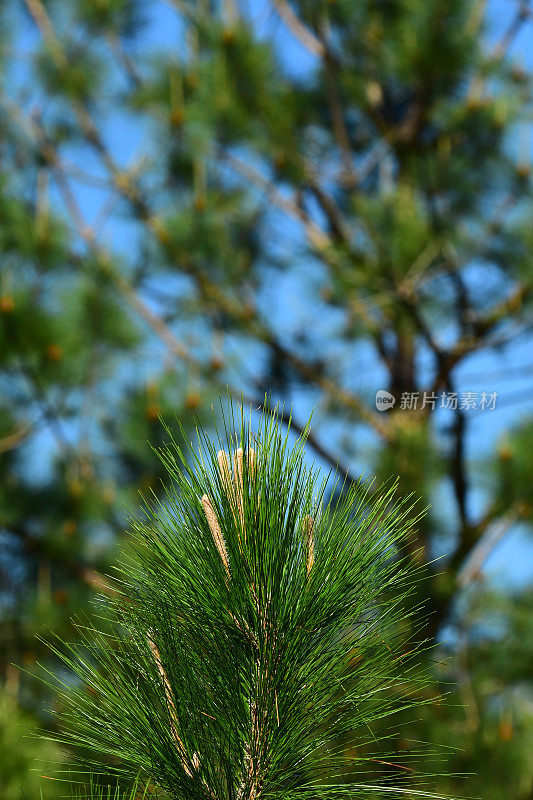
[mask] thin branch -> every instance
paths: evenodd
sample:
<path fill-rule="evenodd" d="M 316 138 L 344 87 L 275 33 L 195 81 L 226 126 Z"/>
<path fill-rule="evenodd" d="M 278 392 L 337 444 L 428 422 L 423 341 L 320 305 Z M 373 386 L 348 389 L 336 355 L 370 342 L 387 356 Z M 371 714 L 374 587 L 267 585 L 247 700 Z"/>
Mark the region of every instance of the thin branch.
<path fill-rule="evenodd" d="M 493 57 L 499 60 L 503 58 L 507 53 L 526 22 L 531 19 L 532 13 L 529 2 L 525 0 L 518 0 L 516 12 L 507 29 L 495 48 L 493 53 Z"/>
<path fill-rule="evenodd" d="M 510 508 L 508 512 L 492 525 L 470 553 L 464 565 L 460 570 L 457 576 L 457 584 L 462 590 L 479 576 L 489 556 L 512 527 L 521 516 L 524 510 L 516 503 Z"/>
<path fill-rule="evenodd" d="M 0 439 L 0 454 L 13 450 L 20 446 L 28 437 L 33 430 L 33 426 L 30 422 L 25 424 L 20 425 L 14 431 Z"/>
<path fill-rule="evenodd" d="M 497 325 L 511 313 L 515 313 L 521 309 L 525 300 L 531 292 L 531 287 L 525 284 L 519 284 L 508 297 L 499 302 L 487 311 L 472 316 L 471 322 L 474 333 L 460 338 L 451 349 L 443 353 L 440 362 L 440 367 L 430 391 L 435 392 L 445 385 L 454 367 L 466 356 L 478 350 L 482 347 L 495 346 L 516 337 L 516 334 L 506 335 L 499 337 L 489 338 Z"/>
<path fill-rule="evenodd" d="M 27 118 L 20 118 L 19 112 L 17 122 L 24 126 L 38 146 L 52 169 L 67 209 L 78 234 L 97 257 L 97 262 L 103 274 L 107 276 L 119 292 L 164 343 L 172 354 L 194 366 L 198 365 L 196 360 L 191 355 L 187 347 L 179 340 L 158 315 L 152 311 L 119 272 L 113 269 L 111 260 L 99 246 L 93 229 L 86 224 L 75 195 L 71 189 L 58 154 L 55 148 L 35 121 Z M 9 111 L 14 111 L 10 104 Z"/>
<path fill-rule="evenodd" d="M 333 132 L 338 145 L 343 168 L 345 185 L 351 190 L 358 184 L 359 180 L 353 164 L 353 155 L 340 96 L 339 91 L 339 82 L 338 77 L 335 73 L 336 63 L 327 47 L 324 38 L 324 57 L 323 61 L 327 100 L 329 107 Z"/>
<path fill-rule="evenodd" d="M 131 83 L 137 88 L 142 85 L 142 81 L 133 61 L 127 52 L 122 41 L 118 35 L 110 34 L 108 38 L 109 45 L 118 60 L 122 65 Z"/>
<path fill-rule="evenodd" d="M 525 23 L 531 19 L 532 13 L 528 0 L 518 0 L 515 13 L 508 27 L 494 48 L 491 54 L 492 61 L 502 61 L 507 55 L 510 49 L 523 27 Z M 481 98 L 485 87 L 487 83 L 487 76 L 476 75 L 472 81 L 468 93 L 468 99 L 472 100 L 476 98 Z"/>
<path fill-rule="evenodd" d="M 325 47 L 318 37 L 305 24 L 296 14 L 292 8 L 286 0 L 271 0 L 278 14 L 294 37 L 298 40 L 303 47 L 316 57 L 323 57 L 325 53 Z"/>
<path fill-rule="evenodd" d="M 219 157 L 227 163 L 248 181 L 262 190 L 271 202 L 293 219 L 302 224 L 308 239 L 312 246 L 321 251 L 333 245 L 332 240 L 324 230 L 301 209 L 295 201 L 284 196 L 274 184 L 249 164 L 219 147 L 215 150 Z"/>
<path fill-rule="evenodd" d="M 463 411 L 458 407 L 455 412 L 455 420 L 453 428 L 453 446 L 452 455 L 450 459 L 450 470 L 461 523 L 463 530 L 467 523 L 467 516 L 466 501 L 468 493 L 465 446 L 466 432 L 466 417 Z"/>
<path fill-rule="evenodd" d="M 316 199 L 327 217 L 332 234 L 336 240 L 342 243 L 349 243 L 350 235 L 341 212 L 334 200 L 322 187 L 317 179 L 309 173 L 308 182 L 311 190 Z"/>
<path fill-rule="evenodd" d="M 318 251 L 330 268 L 338 275 L 339 270 L 334 254 L 334 241 L 304 210 L 297 202 L 283 196 L 274 184 L 262 175 L 258 171 L 241 159 L 218 148 L 217 153 L 241 175 L 252 184 L 259 187 L 264 192 L 271 202 L 293 219 L 302 224 L 309 244 Z M 339 215 L 339 211 L 334 205 L 333 200 L 324 194 L 310 173 L 308 179 L 312 185 L 312 190 L 319 193 L 326 214 L 333 214 L 336 219 L 331 218 L 330 222 L 336 226 L 336 233 L 341 236 L 344 244 L 349 246 L 349 236 Z M 370 334 L 376 338 L 382 333 L 382 326 L 378 320 L 373 318 L 364 301 L 358 297 L 352 296 L 350 300 L 354 310 L 360 320 L 364 321 Z"/>

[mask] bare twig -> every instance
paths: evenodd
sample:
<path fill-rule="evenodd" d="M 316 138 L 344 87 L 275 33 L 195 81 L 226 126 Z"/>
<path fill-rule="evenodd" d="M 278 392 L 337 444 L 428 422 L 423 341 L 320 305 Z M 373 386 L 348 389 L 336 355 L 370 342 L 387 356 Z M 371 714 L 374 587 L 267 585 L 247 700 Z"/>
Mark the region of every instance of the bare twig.
<path fill-rule="evenodd" d="M 494 61 L 501 61 L 506 57 L 512 45 L 526 22 L 531 19 L 532 13 L 528 0 L 517 0 L 516 5 L 516 10 L 506 30 L 492 51 L 491 56 Z M 468 97 L 470 101 L 481 98 L 487 83 L 487 77 L 478 74 L 472 80 L 468 93 Z"/>
<path fill-rule="evenodd" d="M 464 588 L 479 576 L 488 557 L 503 538 L 521 516 L 523 512 L 519 505 L 514 504 L 505 515 L 491 525 L 485 534 L 471 551 L 464 565 L 460 570 L 457 576 L 457 583 L 460 588 Z"/>
<path fill-rule="evenodd" d="M 313 55 L 317 57 L 324 57 L 325 49 L 323 43 L 297 15 L 286 0 L 271 0 L 276 9 L 280 17 L 293 35 L 303 46 L 307 50 Z"/>
<path fill-rule="evenodd" d="M 122 41 L 118 35 L 109 34 L 108 40 L 110 47 L 119 61 L 123 66 L 126 73 L 132 84 L 136 87 L 142 86 L 142 81 L 134 62 L 130 57 L 126 50 Z"/>

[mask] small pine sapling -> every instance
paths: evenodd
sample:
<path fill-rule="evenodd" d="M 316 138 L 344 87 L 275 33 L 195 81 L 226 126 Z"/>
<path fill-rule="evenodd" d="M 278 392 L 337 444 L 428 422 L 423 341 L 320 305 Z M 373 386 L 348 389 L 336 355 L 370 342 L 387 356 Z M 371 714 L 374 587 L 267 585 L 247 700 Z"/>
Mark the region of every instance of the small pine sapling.
<path fill-rule="evenodd" d="M 62 686 L 62 741 L 77 750 L 83 769 L 115 774 L 118 780 L 137 781 L 138 797 L 146 787 L 171 800 L 279 800 L 331 798 L 432 797 L 421 782 L 414 782 L 415 770 L 384 755 L 394 715 L 428 701 L 423 670 L 417 668 L 421 646 L 413 643 L 418 614 L 406 600 L 420 579 L 411 541 L 417 518 L 411 500 L 397 501 L 393 485 L 376 491 L 363 481 L 326 492 L 328 485 L 304 459 L 306 432 L 291 446 L 291 435 L 282 431 L 276 410 L 263 413 L 252 435 L 251 420 L 230 410 L 223 415 L 223 436 L 217 430 L 218 447 L 200 430 L 197 448 L 173 437 L 160 454 L 171 479 L 163 499 L 145 498 L 143 513 L 133 520 L 129 548 L 122 557 L 113 589 L 101 601 L 102 626 L 78 625 L 82 644 L 53 643 L 52 647 L 75 676 Z"/>

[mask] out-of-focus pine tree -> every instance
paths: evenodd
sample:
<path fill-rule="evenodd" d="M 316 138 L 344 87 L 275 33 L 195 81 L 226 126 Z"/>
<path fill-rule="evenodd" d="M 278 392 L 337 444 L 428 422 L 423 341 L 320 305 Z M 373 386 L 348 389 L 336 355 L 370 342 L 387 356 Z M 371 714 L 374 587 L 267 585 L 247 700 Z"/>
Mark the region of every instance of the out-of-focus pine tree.
<path fill-rule="evenodd" d="M 532 253 L 530 146 L 531 75 L 512 57 L 515 40 L 531 32 L 528 3 L 510 1 L 495 19 L 492 4 L 465 0 L 221 0 L 6 0 L 1 8 L 0 171 L 0 668 L 2 680 L 13 686 L 12 662 L 30 670 L 41 654 L 34 635 L 49 627 L 68 639 L 71 614 L 91 600 L 125 527 L 125 510 L 140 490 L 160 491 L 160 466 L 147 445 L 163 441 L 160 419 L 207 420 L 213 398 L 227 387 L 258 406 L 266 392 L 295 405 L 295 424 L 316 406 L 311 444 L 320 459 L 350 476 L 366 465 L 381 480 L 398 473 L 403 494 L 412 490 L 433 503 L 416 543 L 429 563 L 443 552 L 423 590 L 429 640 L 446 639 L 444 666 L 435 669 L 435 695 L 451 681 L 451 705 L 440 702 L 394 746 L 403 751 L 412 739 L 440 740 L 461 748 L 450 752 L 448 770 L 478 773 L 467 786 L 486 799 L 530 800 L 533 787 L 529 594 L 510 597 L 484 585 L 484 562 L 508 531 L 531 527 L 533 428 L 523 403 L 495 447 L 482 442 L 498 413 L 490 409 L 491 393 L 501 387 L 489 375 L 468 383 L 469 371 L 482 369 L 498 348 L 507 359 L 528 333 Z M 50 725 L 47 697 L 21 672 L 16 693 L 21 714 L 38 714 Z M 397 402 L 387 413 L 375 410 L 376 390 L 392 392 Z M 442 392 L 459 392 L 457 408 L 440 409 Z M 20 767 L 20 783 L 30 797 L 35 777 Z M 464 782 L 441 786 L 464 794 Z M 418 391 L 416 409 L 405 398 Z"/>

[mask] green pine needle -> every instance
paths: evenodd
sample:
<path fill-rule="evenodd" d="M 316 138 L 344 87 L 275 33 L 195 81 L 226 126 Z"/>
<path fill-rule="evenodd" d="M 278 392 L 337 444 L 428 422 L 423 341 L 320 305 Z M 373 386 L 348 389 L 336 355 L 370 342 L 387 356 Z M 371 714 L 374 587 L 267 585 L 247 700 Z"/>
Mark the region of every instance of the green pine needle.
<path fill-rule="evenodd" d="M 394 484 L 375 492 L 367 481 L 336 489 L 326 503 L 326 483 L 303 458 L 307 430 L 292 447 L 289 432 L 283 435 L 276 411 L 265 412 L 252 433 L 248 417 L 224 411 L 216 447 L 200 429 L 196 448 L 169 432 L 170 444 L 159 453 L 171 479 L 163 499 L 145 498 L 144 513 L 132 521 L 131 547 L 120 563 L 116 593 L 101 600 L 101 631 L 79 624 L 82 646 L 57 642 L 51 646 L 78 681 L 66 680 L 61 692 L 67 744 L 76 748 L 84 768 L 113 770 L 118 777 L 150 781 L 176 800 L 236 800 L 432 796 L 418 783 L 414 765 L 387 756 L 387 738 L 396 713 L 435 699 L 424 691 L 426 682 L 416 663 L 421 646 L 406 640 L 407 598 L 422 576 L 405 555 L 418 517 L 411 500 L 397 500 Z"/>

